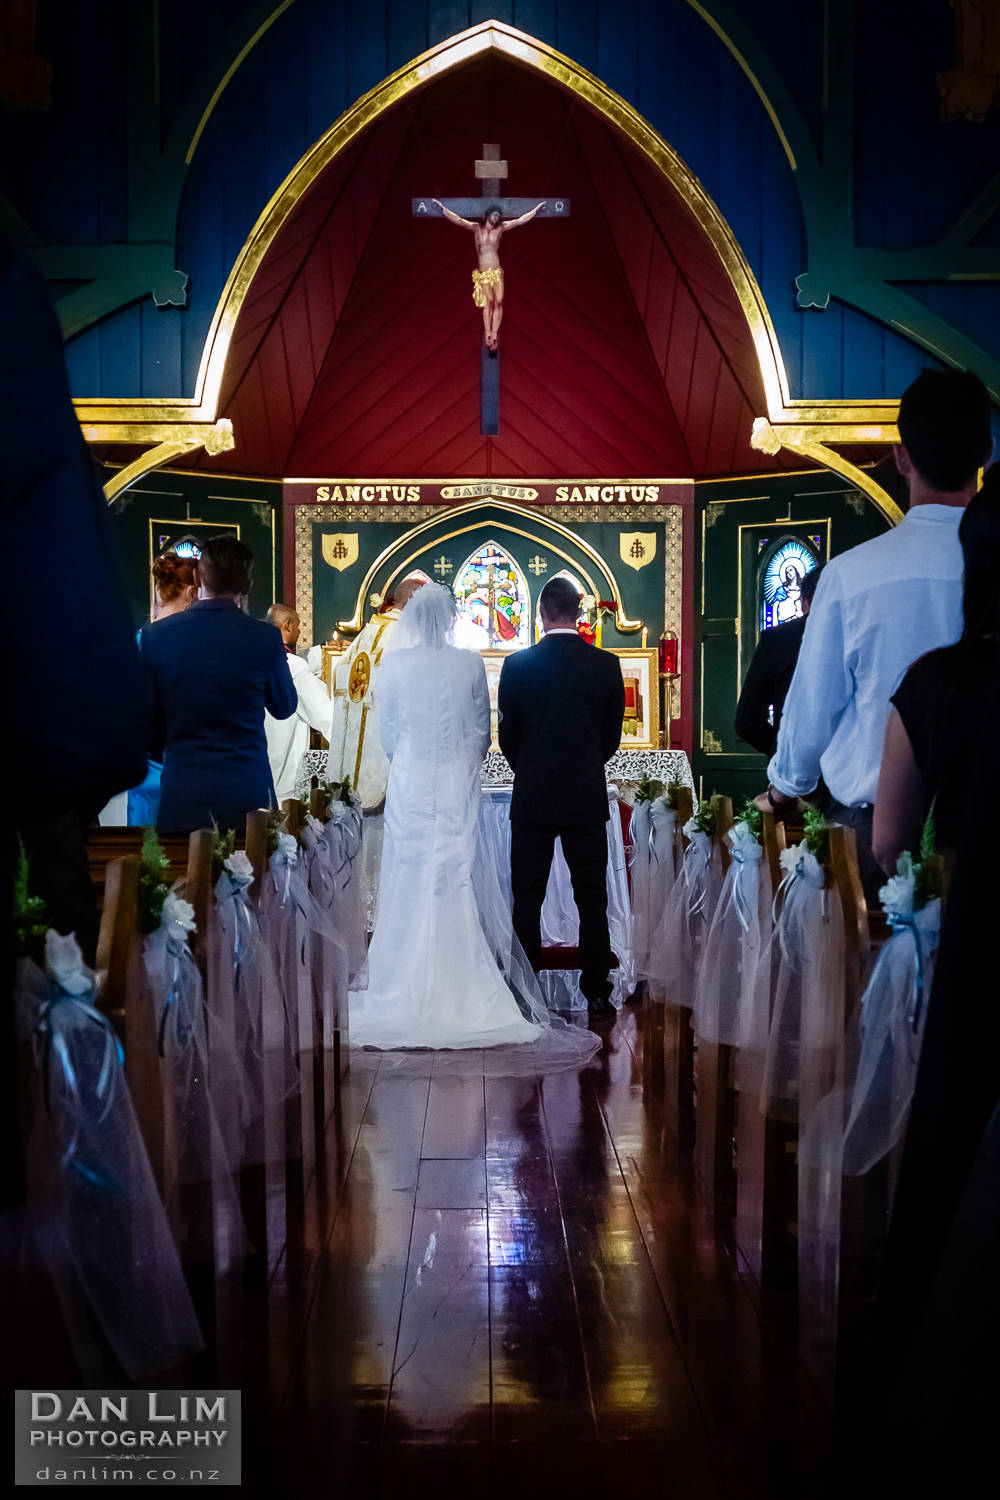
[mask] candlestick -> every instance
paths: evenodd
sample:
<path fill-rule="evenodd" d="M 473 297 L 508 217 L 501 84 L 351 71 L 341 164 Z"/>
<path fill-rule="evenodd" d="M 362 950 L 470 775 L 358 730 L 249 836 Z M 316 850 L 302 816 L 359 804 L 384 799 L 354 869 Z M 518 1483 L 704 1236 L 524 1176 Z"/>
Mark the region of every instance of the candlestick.
<path fill-rule="evenodd" d="M 648 632 L 648 628 L 643 625 L 641 640 L 642 649 L 647 649 Z"/>

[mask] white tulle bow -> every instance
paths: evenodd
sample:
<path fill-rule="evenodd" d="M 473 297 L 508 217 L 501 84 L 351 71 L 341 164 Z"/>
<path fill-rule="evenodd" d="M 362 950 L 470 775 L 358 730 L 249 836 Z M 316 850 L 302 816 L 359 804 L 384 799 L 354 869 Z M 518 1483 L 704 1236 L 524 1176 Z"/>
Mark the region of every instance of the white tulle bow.
<path fill-rule="evenodd" d="M 758 896 L 758 868 L 763 851 L 756 837 L 745 822 L 737 821 L 730 829 L 727 836 L 732 851 L 733 867 L 732 890 L 733 904 L 744 933 L 749 930 L 752 915 L 756 909 Z"/>
<path fill-rule="evenodd" d="M 682 871 L 688 894 L 688 913 L 692 918 L 703 912 L 706 901 L 706 880 L 711 854 L 711 840 L 710 835 L 698 829 L 692 819 L 684 828 L 690 842 L 683 856 Z"/>
<path fill-rule="evenodd" d="M 803 939 L 811 918 L 815 901 L 824 901 L 824 870 L 817 858 L 804 843 L 780 851 L 780 865 L 785 873 L 774 899 L 775 920 L 782 954 L 786 962 L 794 969 L 800 971 L 811 962 L 807 944 Z"/>
<path fill-rule="evenodd" d="M 761 846 L 756 836 L 745 822 L 737 821 L 730 828 L 727 835 L 734 860 L 740 863 L 760 861 L 762 853 Z"/>

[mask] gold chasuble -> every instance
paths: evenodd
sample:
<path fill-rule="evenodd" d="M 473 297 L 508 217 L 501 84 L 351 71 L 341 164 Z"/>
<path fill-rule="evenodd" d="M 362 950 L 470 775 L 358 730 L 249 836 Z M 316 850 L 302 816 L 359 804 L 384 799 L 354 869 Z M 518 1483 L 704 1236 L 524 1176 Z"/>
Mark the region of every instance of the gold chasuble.
<path fill-rule="evenodd" d="M 365 812 L 380 811 L 386 792 L 389 764 L 379 741 L 374 714 L 373 688 L 382 654 L 401 611 L 391 609 L 374 615 L 336 664 L 332 684 L 333 712 L 327 777 L 338 782 L 348 778 L 361 799 Z"/>

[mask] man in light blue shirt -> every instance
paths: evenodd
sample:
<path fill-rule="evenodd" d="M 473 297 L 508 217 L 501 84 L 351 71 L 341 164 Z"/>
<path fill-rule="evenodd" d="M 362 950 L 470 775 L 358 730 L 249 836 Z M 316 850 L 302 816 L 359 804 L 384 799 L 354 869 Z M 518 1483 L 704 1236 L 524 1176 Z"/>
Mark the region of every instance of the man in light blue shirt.
<path fill-rule="evenodd" d="M 897 466 L 908 482 L 910 509 L 894 529 L 830 560 L 818 585 L 780 726 L 777 748 L 768 768 L 769 789 L 757 802 L 783 817 L 824 781 L 831 798 L 826 817 L 855 828 L 865 892 L 873 901 L 883 877 L 871 853 L 872 818 L 890 697 L 909 665 L 923 653 L 958 640 L 962 630 L 962 555 L 957 532 L 964 508 L 976 490 L 978 470 L 991 459 L 990 398 L 976 375 L 952 371 L 924 371 L 902 396 L 898 422 L 901 441 L 895 452 Z"/>

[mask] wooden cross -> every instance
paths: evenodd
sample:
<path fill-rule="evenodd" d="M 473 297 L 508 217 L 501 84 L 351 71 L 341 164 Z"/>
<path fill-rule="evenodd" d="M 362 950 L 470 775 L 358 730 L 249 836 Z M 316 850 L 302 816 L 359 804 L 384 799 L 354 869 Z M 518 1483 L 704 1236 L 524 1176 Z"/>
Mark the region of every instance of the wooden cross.
<path fill-rule="evenodd" d="M 475 176 L 482 184 L 480 197 L 448 198 L 440 201 L 451 211 L 466 219 L 481 220 L 487 203 L 496 204 L 505 220 L 519 217 L 533 209 L 539 199 L 501 197 L 501 184 L 508 176 L 508 163 L 500 157 L 500 145 L 487 143 L 483 147 L 483 157 L 474 163 Z M 481 353 L 481 432 L 485 435 L 496 435 L 499 430 L 499 356 L 483 347 Z M 539 213 L 539 217 L 567 218 L 570 214 L 570 199 L 550 196 Z M 441 209 L 429 198 L 413 198 L 412 215 L 416 218 L 442 217 Z"/>

